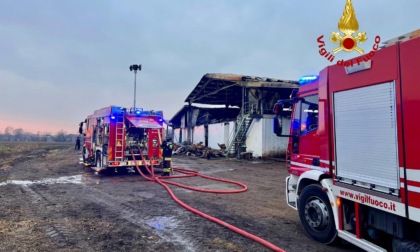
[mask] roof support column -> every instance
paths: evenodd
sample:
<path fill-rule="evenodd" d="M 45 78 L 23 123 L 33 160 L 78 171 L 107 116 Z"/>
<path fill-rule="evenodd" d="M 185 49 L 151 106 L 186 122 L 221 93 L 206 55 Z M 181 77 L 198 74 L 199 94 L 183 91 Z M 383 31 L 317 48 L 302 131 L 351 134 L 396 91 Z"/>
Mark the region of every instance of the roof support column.
<path fill-rule="evenodd" d="M 187 111 L 186 116 L 187 114 L 187 143 L 188 145 L 192 145 L 193 141 L 192 124 L 192 115 L 191 102 L 189 102 Z"/>
<path fill-rule="evenodd" d="M 204 127 L 204 138 L 205 142 L 204 140 L 205 147 L 208 147 L 208 126 L 209 128 L 208 124 L 205 124 Z"/>
<path fill-rule="evenodd" d="M 230 134 L 229 129 L 229 122 L 225 122 L 224 125 L 224 143 L 227 147 L 229 144 L 229 137 L 230 136 L 229 132 Z"/>
<path fill-rule="evenodd" d="M 245 117 L 244 116 L 245 102 L 244 100 L 245 96 L 245 91 L 244 82 L 241 82 L 242 90 L 242 95 L 241 100 L 242 98 L 241 113 L 241 118 Z"/>

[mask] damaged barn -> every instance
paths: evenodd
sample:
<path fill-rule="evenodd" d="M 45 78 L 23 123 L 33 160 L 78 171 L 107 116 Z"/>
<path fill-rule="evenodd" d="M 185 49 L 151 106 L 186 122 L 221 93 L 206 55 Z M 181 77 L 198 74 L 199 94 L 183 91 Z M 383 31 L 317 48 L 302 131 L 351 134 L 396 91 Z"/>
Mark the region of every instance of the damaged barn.
<path fill-rule="evenodd" d="M 187 148 L 202 142 L 201 146 L 215 150 L 219 150 L 229 156 L 246 157 L 263 157 L 282 156 L 286 148 L 287 140 L 275 137 L 272 128 L 272 122 L 274 115 L 272 109 L 277 100 L 288 98 L 292 89 L 298 88 L 298 82 L 294 81 L 229 74 L 205 74 L 200 81 L 185 100 L 187 104 L 169 121 L 174 131 L 174 141 Z M 220 146 L 226 146 L 224 151 Z"/>
<path fill-rule="evenodd" d="M 224 136 L 224 125 L 229 126 L 230 122 L 234 121 L 240 112 L 240 108 L 206 108 L 186 105 L 171 119 L 170 123 L 174 130 L 175 154 L 181 154 L 206 157 L 227 157 L 225 140 L 223 140 L 229 136 Z M 193 125 L 191 128 L 191 141 L 187 141 L 188 132 L 187 115 L 191 115 L 191 121 L 189 125 Z"/>

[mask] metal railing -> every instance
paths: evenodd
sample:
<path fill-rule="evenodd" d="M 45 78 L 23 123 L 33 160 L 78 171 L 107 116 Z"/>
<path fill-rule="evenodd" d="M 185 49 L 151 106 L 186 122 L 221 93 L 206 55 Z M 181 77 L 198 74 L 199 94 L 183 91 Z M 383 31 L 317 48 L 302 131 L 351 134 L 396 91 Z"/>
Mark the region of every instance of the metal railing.
<path fill-rule="evenodd" d="M 251 110 L 252 106 L 244 106 L 244 110 L 242 108 L 236 120 L 235 127 L 235 129 L 230 133 L 227 148 L 227 153 L 228 155 L 236 152 L 237 146 L 234 145 L 242 143 L 245 141 L 244 136 L 245 135 L 247 130 L 251 123 L 252 119 L 248 117 L 248 116 Z M 240 133 L 244 134 L 238 140 L 239 134 Z"/>

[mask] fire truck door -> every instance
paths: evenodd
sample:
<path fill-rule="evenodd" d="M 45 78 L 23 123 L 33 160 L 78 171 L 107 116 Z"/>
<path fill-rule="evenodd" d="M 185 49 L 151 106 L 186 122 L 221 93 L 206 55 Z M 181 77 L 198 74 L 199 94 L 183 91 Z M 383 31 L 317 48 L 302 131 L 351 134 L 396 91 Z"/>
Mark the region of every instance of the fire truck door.
<path fill-rule="evenodd" d="M 292 155 L 291 157 L 292 165 L 300 167 L 319 170 L 320 163 L 319 156 L 319 152 L 318 123 L 318 95 L 310 95 L 305 97 L 299 98 L 295 105 L 295 109 L 291 125 L 292 143 Z"/>

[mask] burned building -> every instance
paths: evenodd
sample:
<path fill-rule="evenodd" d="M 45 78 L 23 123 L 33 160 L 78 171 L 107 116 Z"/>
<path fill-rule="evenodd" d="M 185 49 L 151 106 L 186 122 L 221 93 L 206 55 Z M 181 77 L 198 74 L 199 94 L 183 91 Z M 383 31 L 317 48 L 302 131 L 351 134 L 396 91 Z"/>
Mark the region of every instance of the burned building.
<path fill-rule="evenodd" d="M 253 152 L 255 156 L 271 156 L 280 154 L 285 148 L 287 140 L 277 137 L 272 131 L 272 121 L 274 114 L 272 110 L 275 103 L 280 99 L 288 99 L 292 89 L 298 88 L 298 82 L 289 80 L 229 74 L 205 74 L 185 100 L 187 104 L 169 121 L 174 130 L 174 141 L 189 144 L 203 142 L 207 147 L 218 148 L 218 144 L 225 144 L 230 154 L 237 153 L 239 149 Z"/>

